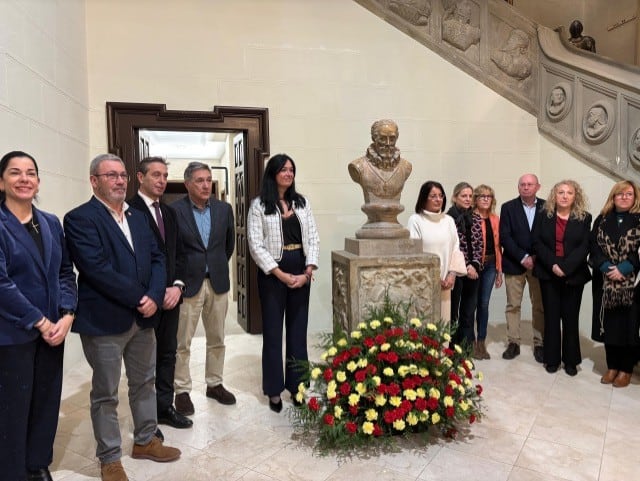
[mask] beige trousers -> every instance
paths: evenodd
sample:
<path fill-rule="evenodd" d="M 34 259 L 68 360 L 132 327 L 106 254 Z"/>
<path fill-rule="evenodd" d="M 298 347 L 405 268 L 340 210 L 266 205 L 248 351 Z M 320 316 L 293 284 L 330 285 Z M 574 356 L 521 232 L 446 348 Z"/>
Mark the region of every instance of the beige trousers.
<path fill-rule="evenodd" d="M 505 275 L 505 284 L 507 300 L 505 312 L 507 324 L 507 334 L 508 342 L 520 345 L 521 341 L 520 331 L 521 311 L 521 306 L 525 284 L 528 283 L 529 293 L 532 304 L 532 314 L 533 342 L 534 346 L 543 346 L 544 322 L 544 315 L 539 282 L 537 278 L 533 276 L 532 271 L 528 270 L 524 273 L 519 275 Z"/>
<path fill-rule="evenodd" d="M 212 387 L 222 383 L 225 352 L 224 336 L 225 322 L 228 306 L 228 292 L 221 294 L 215 293 L 209 279 L 205 279 L 199 291 L 194 297 L 184 298 L 180 308 L 179 322 L 177 336 L 177 347 L 174 386 L 175 394 L 190 392 L 192 388 L 192 380 L 189 367 L 191 342 L 197 327 L 198 321 L 201 316 L 206 336 L 205 380 L 208 387 Z"/>

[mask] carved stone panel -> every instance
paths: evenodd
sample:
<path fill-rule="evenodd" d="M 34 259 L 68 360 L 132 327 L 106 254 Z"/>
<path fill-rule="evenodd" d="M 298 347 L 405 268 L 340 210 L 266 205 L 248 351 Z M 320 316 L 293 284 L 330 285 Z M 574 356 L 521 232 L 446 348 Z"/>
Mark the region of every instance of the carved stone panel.
<path fill-rule="evenodd" d="M 468 0 L 443 0 L 444 12 L 442 18 L 442 37 L 443 45 L 451 46 L 457 50 L 478 65 L 480 59 L 479 54 L 479 47 L 481 39 L 480 18 L 480 6 L 475 2 Z"/>

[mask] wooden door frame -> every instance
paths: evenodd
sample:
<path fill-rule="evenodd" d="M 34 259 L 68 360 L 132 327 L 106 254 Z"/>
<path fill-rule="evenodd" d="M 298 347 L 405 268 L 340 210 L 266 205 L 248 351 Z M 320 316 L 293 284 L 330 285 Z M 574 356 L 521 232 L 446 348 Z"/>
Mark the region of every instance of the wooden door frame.
<path fill-rule="evenodd" d="M 264 162 L 269 155 L 269 128 L 268 109 L 232 106 L 215 106 L 212 111 L 190 111 L 168 110 L 165 104 L 116 102 L 106 102 L 108 150 L 122 159 L 133 180 L 128 187 L 128 197 L 134 194 L 138 188 L 135 172 L 136 165 L 140 160 L 138 141 L 138 133 L 140 129 L 174 131 L 243 132 L 246 146 L 245 157 L 244 196 L 243 205 L 248 208 L 251 200 L 258 195 L 262 178 Z M 262 322 L 257 287 L 257 267 L 249 255 L 245 239 L 245 245 L 236 247 L 238 251 L 245 253 L 248 267 L 246 274 L 247 283 L 245 287 L 247 294 L 246 316 L 239 316 L 238 321 L 245 331 L 253 334 L 262 333 Z M 242 308 L 238 304 L 238 312 Z"/>

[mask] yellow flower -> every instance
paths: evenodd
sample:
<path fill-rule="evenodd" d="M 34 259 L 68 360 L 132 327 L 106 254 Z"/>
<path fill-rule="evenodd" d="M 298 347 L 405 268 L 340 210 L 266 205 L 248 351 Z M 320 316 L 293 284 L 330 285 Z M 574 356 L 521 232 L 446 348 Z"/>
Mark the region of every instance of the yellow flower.
<path fill-rule="evenodd" d="M 462 399 L 459 403 L 459 406 L 463 412 L 467 411 L 469 407 L 467 403 L 463 400 Z"/>
<path fill-rule="evenodd" d="M 451 337 L 449 333 L 444 333 L 443 335 L 443 339 L 447 342 L 451 341 Z"/>
<path fill-rule="evenodd" d="M 406 425 L 404 421 L 405 420 L 400 419 L 393 421 L 393 426 L 395 430 L 401 431 L 405 429 Z"/>
<path fill-rule="evenodd" d="M 452 366 L 453 365 L 453 361 L 450 358 L 446 357 L 442 360 L 441 364 L 448 368 Z"/>
<path fill-rule="evenodd" d="M 466 387 L 471 387 L 473 383 L 472 382 L 470 379 L 466 378 L 465 378 L 463 382 Z"/>
<path fill-rule="evenodd" d="M 335 381 L 331 380 L 327 385 L 327 399 L 331 399 L 335 398 L 337 394 L 336 391 L 337 386 Z"/>
<path fill-rule="evenodd" d="M 372 435 L 374 431 L 374 424 L 371 422 L 370 422 L 367 421 L 362 424 L 362 430 L 365 434 L 370 435 Z"/>
<path fill-rule="evenodd" d="M 420 388 L 417 389 L 416 392 L 417 397 L 421 398 L 425 398 L 426 397 L 426 393 L 424 389 L 420 387 Z"/>
<path fill-rule="evenodd" d="M 460 375 L 464 376 L 466 373 L 465 369 L 460 365 L 457 367 L 457 371 Z"/>
<path fill-rule="evenodd" d="M 411 389 L 407 389 L 403 391 L 403 394 L 405 398 L 411 401 L 415 401 L 417 397 L 417 394 L 415 390 Z"/>
<path fill-rule="evenodd" d="M 368 421 L 373 421 L 378 419 L 378 412 L 374 409 L 370 408 L 372 409 L 368 409 L 365 413 L 365 416 Z"/>
<path fill-rule="evenodd" d="M 479 381 L 482 381 L 483 379 L 483 374 L 480 370 L 479 372 L 477 372 L 476 376 Z"/>
<path fill-rule="evenodd" d="M 410 373 L 414 375 L 418 373 L 418 367 L 414 364 L 410 364 L 409 367 Z"/>
<path fill-rule="evenodd" d="M 472 370 L 473 368 L 474 367 L 472 362 L 468 360 L 465 360 L 465 364 L 469 370 Z"/>
<path fill-rule="evenodd" d="M 424 368 L 419 368 L 418 373 L 421 377 L 425 377 L 429 376 L 429 372 L 428 369 Z"/>
<path fill-rule="evenodd" d="M 304 383 L 302 381 L 298 386 L 298 392 L 303 393 L 306 391 L 306 387 Z"/>
<path fill-rule="evenodd" d="M 377 394 L 375 398 L 375 405 L 380 407 L 385 405 L 387 401 L 386 397 L 385 396 L 381 394 Z"/>
<path fill-rule="evenodd" d="M 295 396 L 295 398 L 298 403 L 302 403 L 304 400 L 304 394 L 302 392 L 298 392 Z"/>
<path fill-rule="evenodd" d="M 454 401 L 452 397 L 450 396 L 445 396 L 443 400 L 443 403 L 445 407 L 451 407 L 454 405 Z"/>
<path fill-rule="evenodd" d="M 358 367 L 363 368 L 367 367 L 368 363 L 367 359 L 365 358 L 359 358 L 357 362 Z"/>
<path fill-rule="evenodd" d="M 343 347 L 347 345 L 347 340 L 344 338 L 342 338 L 338 340 L 336 344 L 340 347 Z"/>
<path fill-rule="evenodd" d="M 429 417 L 428 411 L 422 411 L 421 413 L 420 411 L 419 418 L 420 422 L 424 422 L 428 421 Z"/>
<path fill-rule="evenodd" d="M 455 344 L 454 349 L 458 354 L 461 354 L 462 352 L 462 348 L 457 344 Z"/>
<path fill-rule="evenodd" d="M 358 405 L 360 399 L 360 395 L 358 394 L 353 393 L 348 396 L 348 402 L 350 406 L 357 406 L 357 403 Z"/>
<path fill-rule="evenodd" d="M 426 326 L 426 329 L 431 331 L 435 331 L 437 330 L 437 326 L 436 325 L 432 323 L 428 323 Z"/>
<path fill-rule="evenodd" d="M 429 389 L 429 397 L 436 398 L 434 399 L 438 399 L 440 398 L 440 394 L 439 390 L 433 387 Z"/>
<path fill-rule="evenodd" d="M 421 327 L 422 323 L 419 318 L 413 318 L 409 321 L 410 325 L 411 325 L 415 327 Z"/>
<path fill-rule="evenodd" d="M 343 371 L 338 371 L 336 374 L 336 380 L 339 382 L 345 382 L 346 380 L 346 373 Z"/>
<path fill-rule="evenodd" d="M 463 386 L 459 385 L 458 388 L 458 392 L 463 395 L 465 394 L 465 388 Z"/>
<path fill-rule="evenodd" d="M 394 375 L 394 372 L 392 368 L 388 367 L 386 367 L 385 369 L 384 367 L 383 374 L 386 376 L 390 377 Z"/>
<path fill-rule="evenodd" d="M 410 412 L 407 416 L 406 418 L 409 425 L 411 426 L 415 426 L 418 422 L 418 418 L 414 413 Z"/>
<path fill-rule="evenodd" d="M 322 359 L 320 360 L 326 361 L 327 358 L 329 354 L 327 353 L 329 352 L 323 352 L 320 357 Z"/>
<path fill-rule="evenodd" d="M 351 338 L 356 339 L 360 339 L 362 337 L 361 333 L 362 332 L 357 330 L 350 333 L 351 337 Z"/>
<path fill-rule="evenodd" d="M 353 372 L 357 369 L 357 365 L 356 362 L 352 361 L 350 361 L 346 366 L 347 370 L 351 372 Z"/>
<path fill-rule="evenodd" d="M 340 419 L 343 413 L 343 409 L 339 406 L 335 406 L 334 409 L 334 415 L 336 419 Z"/>
<path fill-rule="evenodd" d="M 405 341 L 403 339 L 399 339 L 395 342 L 395 346 L 401 348 L 405 346 Z"/>
<path fill-rule="evenodd" d="M 389 350 L 391 346 L 390 345 L 389 343 L 384 343 L 380 346 L 380 350 L 383 352 L 385 352 Z"/>
<path fill-rule="evenodd" d="M 368 352 L 371 354 L 373 354 L 377 352 L 378 350 L 378 346 L 375 345 L 370 348 L 369 348 Z"/>
<path fill-rule="evenodd" d="M 367 391 L 367 389 L 363 383 L 360 382 L 356 384 L 355 390 L 358 394 L 362 395 L 366 393 Z"/>
<path fill-rule="evenodd" d="M 429 355 L 435 358 L 439 357 L 438 356 L 438 352 L 433 348 L 431 348 L 428 352 Z"/>
<path fill-rule="evenodd" d="M 389 400 L 389 402 L 392 406 L 397 407 L 399 407 L 400 406 L 402 402 L 402 398 L 398 396 L 391 396 Z"/>
<path fill-rule="evenodd" d="M 376 320 L 372 320 L 369 324 L 370 327 L 375 330 L 376 329 L 380 327 L 381 325 L 380 321 Z"/>
<path fill-rule="evenodd" d="M 337 349 L 333 346 L 328 349 L 327 353 L 329 356 L 333 356 L 337 353 Z"/>
<path fill-rule="evenodd" d="M 367 328 L 367 324 L 365 322 L 361 322 L 357 325 L 357 329 L 360 330 Z"/>
<path fill-rule="evenodd" d="M 409 372 L 409 367 L 405 365 L 400 365 L 402 366 L 399 366 L 397 371 L 398 373 L 401 377 L 405 377 Z"/>
<path fill-rule="evenodd" d="M 374 376 L 373 375 L 372 380 L 376 387 L 381 385 L 381 378 L 378 376 Z"/>
<path fill-rule="evenodd" d="M 322 371 L 321 369 L 316 367 L 317 368 L 312 369 L 311 374 L 311 378 L 315 380 L 315 379 L 319 378 L 322 373 Z"/>
<path fill-rule="evenodd" d="M 441 418 L 440 419 L 440 415 L 436 412 L 435 411 L 432 415 L 431 420 L 432 424 L 438 424 Z"/>
<path fill-rule="evenodd" d="M 456 388 L 458 384 L 457 383 L 455 380 L 451 379 L 448 383 L 452 388 Z"/>
<path fill-rule="evenodd" d="M 386 323 L 391 324 L 393 323 L 393 319 L 389 317 L 386 317 L 382 320 Z"/>
<path fill-rule="evenodd" d="M 435 377 L 437 377 L 438 378 L 442 376 L 442 372 L 439 370 L 437 368 L 434 372 Z"/>

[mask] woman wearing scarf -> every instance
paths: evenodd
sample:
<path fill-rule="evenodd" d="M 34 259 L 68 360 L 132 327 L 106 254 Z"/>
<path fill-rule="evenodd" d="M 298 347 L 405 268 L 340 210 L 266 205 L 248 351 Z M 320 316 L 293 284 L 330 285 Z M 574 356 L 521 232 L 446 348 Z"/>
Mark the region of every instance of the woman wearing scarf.
<path fill-rule="evenodd" d="M 640 247 L 640 190 L 632 181 L 620 181 L 614 185 L 600 214 L 595 220 L 590 239 L 591 263 L 594 271 L 593 280 L 593 305 L 592 340 L 604 342 L 608 370 L 601 379 L 602 384 L 612 384 L 616 387 L 626 387 L 630 382 L 633 368 L 638 359 L 638 346 L 640 346 L 637 300 L 636 278 L 640 269 L 640 261 L 638 251 Z"/>

